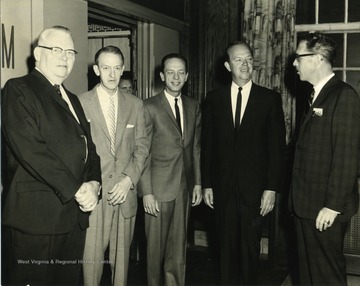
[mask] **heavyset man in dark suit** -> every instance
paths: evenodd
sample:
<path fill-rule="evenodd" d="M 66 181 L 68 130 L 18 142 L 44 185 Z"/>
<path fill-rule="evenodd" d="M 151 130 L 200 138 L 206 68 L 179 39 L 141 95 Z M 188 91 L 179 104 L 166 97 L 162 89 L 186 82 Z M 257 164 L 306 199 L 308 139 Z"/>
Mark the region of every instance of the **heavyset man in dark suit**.
<path fill-rule="evenodd" d="M 332 68 L 336 50 L 336 44 L 327 36 L 316 33 L 310 33 L 298 42 L 294 64 L 302 81 L 307 81 L 314 86 L 314 98 L 310 109 L 305 118 L 298 137 L 294 161 L 291 194 L 291 200 L 297 232 L 301 285 L 346 285 L 346 278 L 345 259 L 343 253 L 343 245 L 346 227 L 351 217 L 357 212 L 359 201 L 357 180 L 360 154 L 360 100 L 358 95 L 352 87 L 337 78 L 334 74 Z"/>
<path fill-rule="evenodd" d="M 9 176 L 9 186 L 3 212 L 2 222 L 4 226 L 3 249 L 10 253 L 3 263 L 7 263 L 8 278 L 6 282 L 12 285 L 76 285 L 79 277 L 82 256 L 89 213 L 97 204 L 101 179 L 99 158 L 90 135 L 90 128 L 77 96 L 65 89 L 62 84 L 72 70 L 75 59 L 74 41 L 69 30 L 65 27 L 57 26 L 45 30 L 39 35 L 38 46 L 33 50 L 37 68 L 26 76 L 10 80 L 6 84 L 3 91 L 2 106 L 2 124 L 7 153 L 7 166 L 6 171 Z"/>
<path fill-rule="evenodd" d="M 143 101 L 129 93 L 122 92 L 118 87 L 120 79 L 124 69 L 124 58 L 120 48 L 113 46 L 107 46 L 99 50 L 95 56 L 95 63 L 93 67 L 96 75 L 100 77 L 100 83 L 90 91 L 79 96 L 86 115 L 91 124 L 91 133 L 99 155 L 101 159 L 102 181 L 102 198 L 97 206 L 90 215 L 90 225 L 87 231 L 84 255 L 84 286 L 100 285 L 103 269 L 104 253 L 109 246 L 109 262 L 112 273 L 112 285 L 118 286 L 127 284 L 127 277 L 129 261 L 130 247 L 134 230 L 137 208 L 137 185 L 144 167 L 146 159 L 149 153 L 149 142 L 147 135 L 144 114 Z"/>
<path fill-rule="evenodd" d="M 273 91 L 257 85 L 251 79 L 253 68 L 253 55 L 251 49 L 245 42 L 238 41 L 232 43 L 227 47 L 225 66 L 232 76 L 232 84 L 208 93 L 203 106 L 202 143 L 202 185 L 204 189 L 203 197 L 206 204 L 214 210 L 219 243 L 220 277 L 221 283 L 225 285 L 248 285 L 256 282 L 256 272 L 260 249 L 262 218 L 274 208 L 276 194 L 281 188 L 282 174 L 284 163 L 285 135 L 284 119 L 280 95 Z"/>
<path fill-rule="evenodd" d="M 155 96 L 144 101 L 145 109 L 145 115 L 149 138 L 151 143 L 150 154 L 139 188 L 143 199 L 145 213 L 145 231 L 147 239 L 147 269 L 148 285 L 156 286 L 163 285 L 185 285 L 186 250 L 187 244 L 187 227 L 189 215 L 190 203 L 194 206 L 199 204 L 202 199 L 201 192 L 200 161 L 200 123 L 201 118 L 199 102 L 180 93 L 188 77 L 186 58 L 178 54 L 169 54 L 162 59 L 162 70 L 160 74 L 161 78 L 165 83 L 165 90 Z"/>

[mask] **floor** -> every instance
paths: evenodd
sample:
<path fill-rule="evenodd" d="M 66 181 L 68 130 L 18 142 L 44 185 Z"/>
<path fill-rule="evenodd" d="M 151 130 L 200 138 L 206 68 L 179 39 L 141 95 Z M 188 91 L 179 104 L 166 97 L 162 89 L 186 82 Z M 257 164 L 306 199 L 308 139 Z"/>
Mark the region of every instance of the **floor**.
<path fill-rule="evenodd" d="M 216 267 L 213 260 L 211 258 L 208 247 L 198 246 L 193 246 L 188 248 L 186 272 L 186 286 L 196 286 L 207 285 L 212 286 L 219 285 L 216 281 Z M 287 267 L 274 265 L 270 264 L 267 260 L 267 255 L 261 256 L 258 272 L 258 281 L 259 285 L 276 286 L 291 286 L 296 285 L 292 281 Z M 146 264 L 132 259 L 130 263 L 128 277 L 128 286 L 146 286 Z M 354 275 L 348 275 L 348 286 L 356 286 L 360 285 L 360 276 Z M 110 272 L 109 268 L 105 268 L 101 286 L 106 286 L 111 285 L 110 280 Z"/>
<path fill-rule="evenodd" d="M 209 247 L 197 246 L 188 247 L 186 273 L 186 285 L 190 286 L 205 285 L 218 285 L 216 278 L 216 267 L 214 262 L 211 258 L 208 248 Z M 272 266 L 263 256 L 260 261 L 259 270 L 259 285 L 280 285 L 284 281 L 288 274 L 288 269 L 285 267 Z M 131 260 L 129 268 L 128 279 L 128 286 L 139 286 L 146 285 L 146 267 L 145 263 L 138 262 Z M 110 285 L 110 274 L 109 269 L 105 269 L 101 285 L 106 286 Z"/>

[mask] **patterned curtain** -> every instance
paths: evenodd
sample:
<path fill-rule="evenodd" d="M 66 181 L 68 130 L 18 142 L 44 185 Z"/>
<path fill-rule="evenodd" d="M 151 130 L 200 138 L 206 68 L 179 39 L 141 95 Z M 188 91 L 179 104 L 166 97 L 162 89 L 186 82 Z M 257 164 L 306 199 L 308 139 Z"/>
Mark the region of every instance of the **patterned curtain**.
<path fill-rule="evenodd" d="M 254 66 L 253 81 L 263 86 L 276 90 L 281 94 L 285 119 L 287 135 L 287 143 L 289 143 L 295 127 L 295 100 L 290 94 L 284 79 L 290 63 L 289 60 L 290 56 L 294 51 L 294 36 L 296 0 L 244 0 L 244 10 L 243 39 L 250 43 L 254 51 Z"/>

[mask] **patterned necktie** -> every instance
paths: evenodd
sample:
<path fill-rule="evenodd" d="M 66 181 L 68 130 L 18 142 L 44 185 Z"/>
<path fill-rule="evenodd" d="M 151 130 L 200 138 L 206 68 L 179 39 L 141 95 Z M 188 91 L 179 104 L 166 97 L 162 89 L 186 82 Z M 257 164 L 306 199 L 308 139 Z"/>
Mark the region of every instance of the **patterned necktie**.
<path fill-rule="evenodd" d="M 181 125 L 181 121 L 179 108 L 177 103 L 178 99 L 176 97 L 175 100 L 175 106 L 176 120 L 178 125 L 180 129 L 180 132 L 182 132 Z"/>
<path fill-rule="evenodd" d="M 54 88 L 55 88 L 59 96 L 62 98 L 62 97 L 60 89 L 60 85 L 56 84 L 54 84 Z"/>
<path fill-rule="evenodd" d="M 311 107 L 311 105 L 312 105 L 315 93 L 315 90 L 313 89 L 308 101 L 309 107 Z"/>
<path fill-rule="evenodd" d="M 311 108 L 313 101 L 315 92 L 314 89 L 313 89 L 311 94 L 307 102 L 307 105 L 305 105 L 304 110 L 303 118 L 302 121 L 306 120 L 305 119 L 305 118 L 311 109 Z"/>
<path fill-rule="evenodd" d="M 115 143 L 116 131 L 115 112 L 115 107 L 114 96 L 116 95 L 113 95 L 108 98 L 110 99 L 109 110 L 108 115 L 109 121 L 110 145 L 110 151 L 113 156 L 115 156 Z"/>
<path fill-rule="evenodd" d="M 242 98 L 241 90 L 242 92 L 242 87 L 239 87 L 238 92 L 236 104 L 235 117 L 235 130 L 237 130 L 239 128 L 240 122 L 241 104 Z"/>

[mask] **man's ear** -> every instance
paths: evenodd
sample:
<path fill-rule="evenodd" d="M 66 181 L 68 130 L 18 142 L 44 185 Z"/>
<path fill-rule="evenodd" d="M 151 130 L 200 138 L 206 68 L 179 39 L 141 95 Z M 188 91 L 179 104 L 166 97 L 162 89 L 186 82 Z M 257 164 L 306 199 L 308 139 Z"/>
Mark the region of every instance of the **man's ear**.
<path fill-rule="evenodd" d="M 94 64 L 96 65 L 93 65 L 93 69 L 95 74 L 98 76 L 100 76 L 100 73 L 98 65 Z"/>
<path fill-rule="evenodd" d="M 231 72 L 231 68 L 228 62 L 226 62 L 228 61 L 224 62 L 224 65 L 226 69 L 230 72 Z"/>
<path fill-rule="evenodd" d="M 41 48 L 37 47 L 33 50 L 35 51 L 33 52 L 35 60 L 38 61 L 40 60 L 41 52 Z"/>
<path fill-rule="evenodd" d="M 160 77 L 162 81 L 165 81 L 165 76 L 163 72 L 160 72 Z"/>

